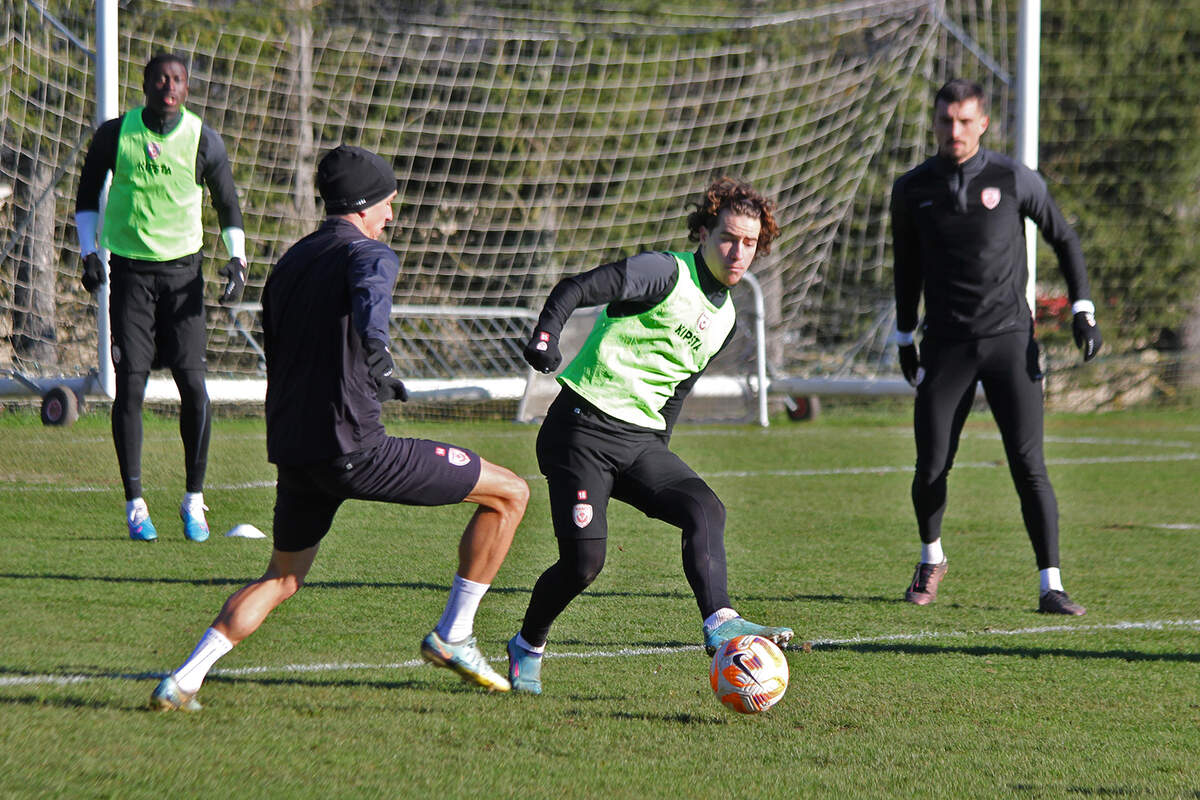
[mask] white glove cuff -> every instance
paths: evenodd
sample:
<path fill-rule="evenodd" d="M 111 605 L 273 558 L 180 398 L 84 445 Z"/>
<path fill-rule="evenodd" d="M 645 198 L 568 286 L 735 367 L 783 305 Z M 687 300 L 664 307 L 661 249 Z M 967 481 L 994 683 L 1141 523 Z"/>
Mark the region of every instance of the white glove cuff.
<path fill-rule="evenodd" d="M 221 235 L 222 240 L 229 254 L 230 258 L 236 258 L 246 264 L 245 249 L 245 234 L 243 229 L 235 227 L 228 227 L 222 230 Z"/>
<path fill-rule="evenodd" d="M 1072 315 L 1082 312 L 1086 312 L 1095 315 L 1095 307 L 1093 301 L 1086 299 L 1076 300 L 1072 305 Z"/>
<path fill-rule="evenodd" d="M 80 247 L 81 256 L 86 256 L 97 251 L 97 231 L 99 220 L 99 211 L 76 211 L 75 216 L 75 224 Z"/>

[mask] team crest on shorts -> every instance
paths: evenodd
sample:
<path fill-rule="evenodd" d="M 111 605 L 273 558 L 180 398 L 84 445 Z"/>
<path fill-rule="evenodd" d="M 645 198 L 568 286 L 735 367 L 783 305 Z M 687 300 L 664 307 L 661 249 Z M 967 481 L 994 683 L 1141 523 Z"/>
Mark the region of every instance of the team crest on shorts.
<path fill-rule="evenodd" d="M 576 526 L 581 529 L 587 527 L 593 519 L 593 508 L 591 504 L 587 503 L 578 503 L 573 508 L 573 521 Z"/>
<path fill-rule="evenodd" d="M 696 326 L 697 330 L 703 331 L 710 325 L 710 317 L 706 312 L 702 312 L 697 320 Z"/>
<path fill-rule="evenodd" d="M 982 190 L 981 197 L 982 204 L 989 210 L 995 209 L 999 205 L 1001 198 L 1001 189 L 994 187 L 987 187 Z"/>
<path fill-rule="evenodd" d="M 161 151 L 156 142 L 149 142 L 146 146 L 147 153 L 152 160 L 156 160 L 159 156 Z"/>

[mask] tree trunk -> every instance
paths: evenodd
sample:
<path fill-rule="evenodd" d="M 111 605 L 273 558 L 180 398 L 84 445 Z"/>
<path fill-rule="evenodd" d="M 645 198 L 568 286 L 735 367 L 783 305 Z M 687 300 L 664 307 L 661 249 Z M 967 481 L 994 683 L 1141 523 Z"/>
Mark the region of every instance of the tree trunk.
<path fill-rule="evenodd" d="M 312 0 L 297 3 L 289 37 L 294 47 L 293 82 L 296 101 L 296 145 L 293 166 L 293 205 L 303 233 L 313 230 L 320 218 L 313 201 L 316 151 L 311 113 L 313 90 L 313 30 L 311 16 Z"/>
<path fill-rule="evenodd" d="M 12 344 L 17 358 L 34 362 L 43 368 L 57 366 L 55 266 L 54 252 L 55 198 L 52 189 L 53 171 L 50 166 L 32 159 L 22 159 L 15 195 L 16 206 L 25 212 L 14 221 L 22 239 L 16 249 Z"/>
<path fill-rule="evenodd" d="M 1182 325 L 1180 341 L 1181 349 L 1179 371 L 1179 387 L 1186 389 L 1200 389 L 1200 296 L 1194 300 L 1191 312 Z"/>

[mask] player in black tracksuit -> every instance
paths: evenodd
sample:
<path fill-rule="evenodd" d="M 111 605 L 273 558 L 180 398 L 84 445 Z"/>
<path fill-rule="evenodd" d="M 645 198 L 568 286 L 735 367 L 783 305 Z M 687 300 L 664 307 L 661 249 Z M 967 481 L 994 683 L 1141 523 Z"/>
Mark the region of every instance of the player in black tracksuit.
<path fill-rule="evenodd" d="M 328 216 L 320 228 L 290 248 L 272 269 L 263 293 L 263 321 L 267 371 L 266 417 L 268 458 L 278 469 L 273 528 L 274 549 L 265 575 L 231 595 L 188 659 L 153 690 L 151 705 L 162 710 L 200 710 L 194 698 L 213 663 L 259 627 L 269 613 L 300 588 L 343 501 L 357 499 L 413 505 L 443 505 L 467 502 L 478 505 L 458 542 L 458 563 L 443 616 L 419 646 L 423 658 L 489 690 L 509 691 L 509 682 L 487 664 L 472 633 L 475 613 L 506 555 L 529 498 L 527 484 L 509 470 L 488 462 L 469 450 L 441 442 L 388 436 L 381 420 L 381 401 L 407 399 L 407 390 L 394 373 L 389 326 L 392 292 L 401 267 L 397 255 L 378 239 L 391 216 L 397 186 L 391 164 L 371 151 L 342 145 L 326 154 L 318 165 L 318 185 Z"/>
<path fill-rule="evenodd" d="M 902 372 L 917 389 L 914 418 L 917 459 L 912 496 L 923 547 L 906 599 L 922 606 L 933 600 L 947 565 L 941 546 L 941 523 L 946 504 L 947 478 L 979 380 L 998 425 L 1040 573 L 1039 611 L 1079 615 L 1086 611 L 1063 592 L 1059 567 L 1057 502 L 1044 465 L 1042 381 L 1032 315 L 1026 300 L 1027 269 L 1023 219 L 1031 218 L 1054 249 L 1073 304 L 1075 339 L 1089 361 L 1101 345 L 1079 240 L 1050 197 L 1042 177 L 1013 159 L 978 147 L 988 122 L 983 91 L 978 85 L 961 79 L 949 82 L 935 97 L 934 127 L 940 152 L 895 181 L 891 201 L 898 339 Z M 922 294 L 925 302 L 920 355 L 913 340 Z"/>

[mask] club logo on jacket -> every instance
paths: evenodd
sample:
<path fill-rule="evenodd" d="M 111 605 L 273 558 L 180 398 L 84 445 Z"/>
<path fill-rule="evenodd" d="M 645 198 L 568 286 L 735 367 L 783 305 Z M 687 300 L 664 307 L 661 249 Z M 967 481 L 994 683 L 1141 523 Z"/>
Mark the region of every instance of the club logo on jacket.
<path fill-rule="evenodd" d="M 981 197 L 982 203 L 986 209 L 991 210 L 995 209 L 999 205 L 1001 198 L 1001 192 L 999 188 L 993 187 L 987 187 L 982 190 Z"/>
<path fill-rule="evenodd" d="M 449 463 L 454 466 L 459 467 L 469 464 L 471 460 L 469 455 L 460 449 L 452 447 L 446 448 L 439 446 L 435 448 L 435 454 L 440 457 L 446 457 Z"/>
<path fill-rule="evenodd" d="M 593 508 L 591 504 L 587 503 L 579 503 L 573 506 L 572 516 L 574 524 L 581 529 L 587 527 L 593 519 Z"/>
<path fill-rule="evenodd" d="M 146 146 L 147 153 L 152 160 L 157 159 L 161 152 L 159 146 L 153 142 L 149 142 Z"/>

